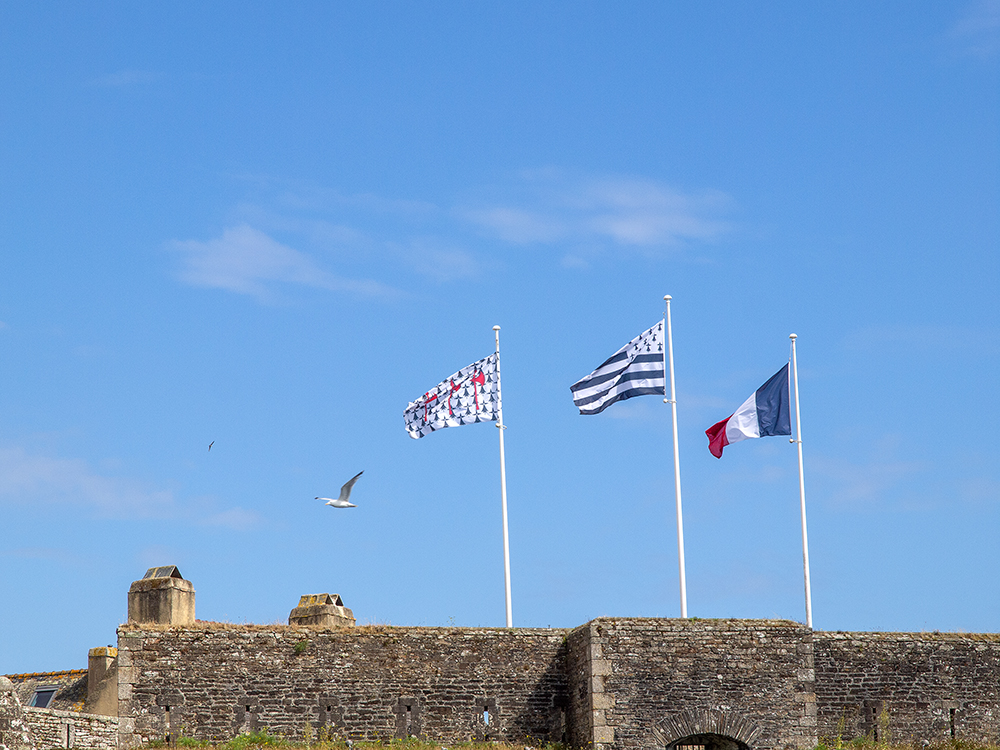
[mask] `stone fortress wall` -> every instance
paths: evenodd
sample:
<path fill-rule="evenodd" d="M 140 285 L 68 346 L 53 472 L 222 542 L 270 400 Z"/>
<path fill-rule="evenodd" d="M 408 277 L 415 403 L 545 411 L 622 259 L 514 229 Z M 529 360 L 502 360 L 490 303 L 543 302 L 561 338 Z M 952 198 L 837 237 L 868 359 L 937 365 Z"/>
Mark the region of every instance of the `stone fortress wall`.
<path fill-rule="evenodd" d="M 816 711 L 812 662 L 811 631 L 793 622 L 769 620 L 729 620 L 601 618 L 574 630 L 570 640 L 581 643 L 588 679 L 577 686 L 590 704 L 576 743 L 619 748 L 658 748 L 700 734 L 719 734 L 758 749 L 816 746 Z M 581 713 L 574 711 L 574 719 L 580 721 Z M 707 744 L 691 740 L 683 744 Z"/>
<path fill-rule="evenodd" d="M 277 626 L 153 628 L 124 625 L 119 634 L 119 707 L 124 747 L 178 733 L 205 739 L 221 739 L 264 727 L 295 739 L 324 736 L 385 740 L 413 735 L 449 742 L 477 739 L 566 743 L 605 750 L 665 748 L 674 744 L 713 746 L 710 734 L 735 741 L 721 750 L 810 748 L 823 738 L 887 737 L 899 741 L 945 740 L 952 737 L 1000 743 L 1000 636 L 872 633 L 819 633 L 788 621 L 601 618 L 573 630 L 374 627 L 319 629 Z"/>
<path fill-rule="evenodd" d="M 117 747 L 120 731 L 118 718 L 78 712 L 25 707 L 24 711 L 27 722 L 30 726 L 35 746 L 40 749 L 53 748 L 75 748 L 79 750 L 104 750 Z"/>
<path fill-rule="evenodd" d="M 15 686 L 7 677 L 0 677 L 0 750 L 26 750 L 56 748 L 76 748 L 80 750 L 107 750 L 118 747 L 120 736 L 119 718 L 73 711 L 22 706 Z"/>
<path fill-rule="evenodd" d="M 819 741 L 865 737 L 918 744 L 955 738 L 1000 744 L 1000 634 L 837 633 L 814 631 L 790 621 L 629 618 L 599 618 L 572 630 L 355 626 L 354 616 L 335 593 L 303 597 L 285 625 L 255 626 L 195 621 L 193 588 L 173 566 L 152 570 L 130 592 L 130 622 L 118 629 L 118 648 L 92 649 L 87 711 L 113 703 L 112 717 L 60 716 L 48 709 L 20 709 L 15 692 L 0 694 L 0 750 L 42 750 L 47 747 L 132 748 L 151 740 L 175 740 L 181 736 L 217 741 L 264 728 L 292 739 L 388 739 L 415 736 L 450 743 L 479 739 L 525 744 L 556 742 L 596 750 L 787 750 L 811 748 Z"/>
<path fill-rule="evenodd" d="M 813 637 L 815 651 L 816 693 L 820 735 L 831 738 L 872 736 L 883 741 L 916 742 L 953 738 L 987 741 L 1000 745 L 1000 634 L 814 632 Z"/>
<path fill-rule="evenodd" d="M 475 739 L 535 738 L 542 740 L 562 733 L 567 693 L 565 670 L 565 630 L 371 627 L 312 630 L 308 628 L 236 626 L 172 629 L 150 629 L 123 627 L 119 634 L 119 716 L 128 745 L 178 734 L 218 741 L 263 728 L 297 739 L 326 736 L 373 740 L 416 735 L 451 742 Z"/>

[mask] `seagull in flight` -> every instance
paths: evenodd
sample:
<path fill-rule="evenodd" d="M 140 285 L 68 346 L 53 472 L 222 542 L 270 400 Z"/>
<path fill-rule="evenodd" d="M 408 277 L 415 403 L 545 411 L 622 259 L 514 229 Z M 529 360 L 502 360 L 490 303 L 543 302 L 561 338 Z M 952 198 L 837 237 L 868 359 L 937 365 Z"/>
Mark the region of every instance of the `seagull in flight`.
<path fill-rule="evenodd" d="M 215 441 L 213 440 L 209 445 L 208 447 L 208 451 L 211 451 L 212 447 L 213 446 Z"/>
<path fill-rule="evenodd" d="M 315 500 L 323 500 L 328 501 L 324 504 L 339 508 L 352 508 L 357 506 L 349 502 L 349 498 L 354 485 L 363 472 L 363 470 L 345 483 L 341 488 L 340 493 L 338 498 L 334 499 L 322 497 L 316 497 Z"/>

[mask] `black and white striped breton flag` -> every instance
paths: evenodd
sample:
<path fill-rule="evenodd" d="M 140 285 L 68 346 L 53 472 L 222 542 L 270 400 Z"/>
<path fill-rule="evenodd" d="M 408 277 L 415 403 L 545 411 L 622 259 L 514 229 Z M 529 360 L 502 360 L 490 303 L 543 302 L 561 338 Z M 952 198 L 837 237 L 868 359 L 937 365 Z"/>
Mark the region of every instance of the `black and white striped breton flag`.
<path fill-rule="evenodd" d="M 419 438 L 438 429 L 487 421 L 498 421 L 500 406 L 499 383 L 499 355 L 495 353 L 460 370 L 408 405 L 404 412 L 405 427 L 411 438 Z"/>
<path fill-rule="evenodd" d="M 661 321 L 635 338 L 619 350 L 592 373 L 571 386 L 574 402 L 583 415 L 597 414 L 615 402 L 638 396 L 665 393 L 664 345 L 663 322 Z"/>

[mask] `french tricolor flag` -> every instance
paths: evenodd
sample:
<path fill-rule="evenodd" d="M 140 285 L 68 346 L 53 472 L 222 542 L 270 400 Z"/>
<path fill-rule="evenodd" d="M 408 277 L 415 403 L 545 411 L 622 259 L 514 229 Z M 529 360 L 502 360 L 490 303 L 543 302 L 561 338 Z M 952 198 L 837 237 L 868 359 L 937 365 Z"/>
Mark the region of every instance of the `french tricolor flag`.
<path fill-rule="evenodd" d="M 721 458 L 725 446 L 750 438 L 781 435 L 791 435 L 790 422 L 789 367 L 787 363 L 739 407 L 734 414 L 710 427 L 706 432 L 709 439 L 709 450 L 716 458 Z"/>

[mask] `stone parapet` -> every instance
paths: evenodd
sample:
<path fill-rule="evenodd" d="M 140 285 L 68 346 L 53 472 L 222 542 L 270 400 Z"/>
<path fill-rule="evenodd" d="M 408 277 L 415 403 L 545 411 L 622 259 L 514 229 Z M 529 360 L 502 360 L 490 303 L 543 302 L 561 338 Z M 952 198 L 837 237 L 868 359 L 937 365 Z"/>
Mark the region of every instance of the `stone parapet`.
<path fill-rule="evenodd" d="M 818 730 L 820 737 L 850 739 L 866 736 L 895 743 L 945 742 L 952 739 L 994 744 L 1000 734 L 1000 634 L 818 632 L 814 634 Z"/>
<path fill-rule="evenodd" d="M 38 749 L 57 748 L 73 748 L 77 750 L 113 750 L 117 749 L 119 731 L 117 718 L 69 711 L 25 707 L 25 717 L 31 728 Z"/>
<path fill-rule="evenodd" d="M 343 605 L 341 597 L 337 594 L 324 593 L 313 595 L 305 595 L 301 597 L 298 606 L 291 611 L 288 620 L 289 625 L 308 626 L 318 628 L 341 627 L 353 627 L 356 621 L 351 610 Z"/>
<path fill-rule="evenodd" d="M 187 625 L 195 622 L 195 591 L 192 583 L 182 578 L 176 566 L 165 566 L 160 568 L 150 568 L 143 579 L 133 582 L 128 593 L 128 621 L 132 623 L 174 625 Z"/>
<path fill-rule="evenodd" d="M 146 628 L 124 625 L 119 631 L 119 707 L 123 748 L 175 734 L 219 742 L 262 727 L 300 742 L 307 735 L 358 740 L 384 740 L 415 735 L 451 743 L 483 737 L 522 744 L 529 737 L 541 742 L 563 740 L 567 700 L 565 670 L 565 630 L 548 629 L 428 628 L 361 627 L 312 630 L 289 626 L 211 626 L 199 622 L 195 628 Z"/>

